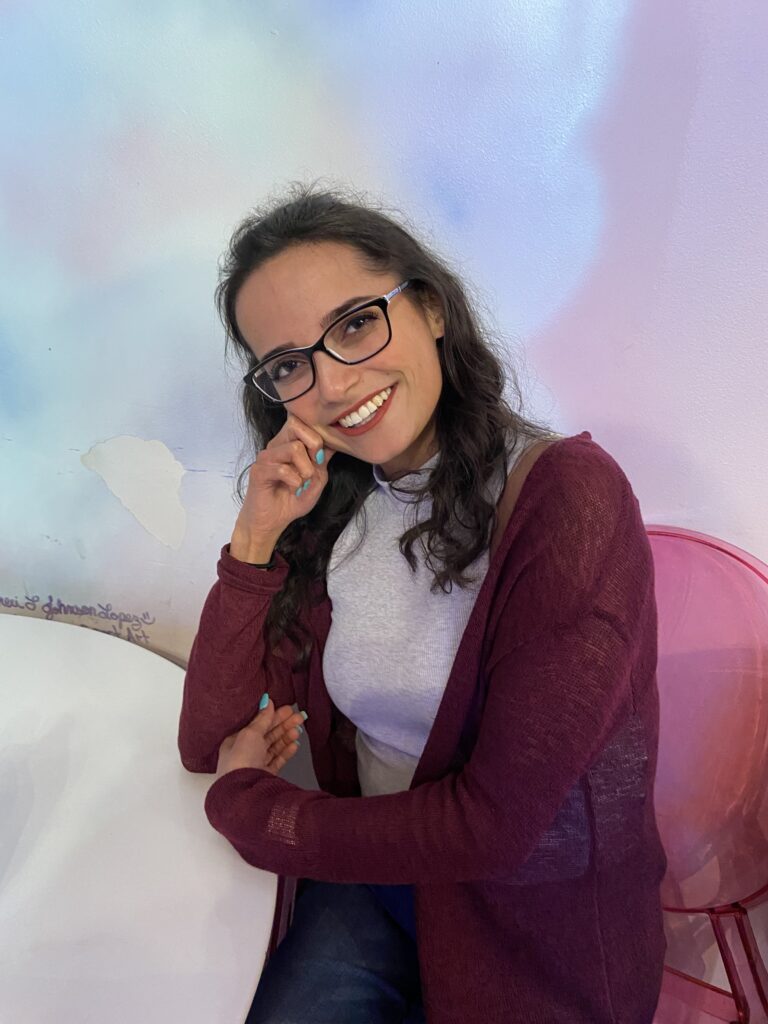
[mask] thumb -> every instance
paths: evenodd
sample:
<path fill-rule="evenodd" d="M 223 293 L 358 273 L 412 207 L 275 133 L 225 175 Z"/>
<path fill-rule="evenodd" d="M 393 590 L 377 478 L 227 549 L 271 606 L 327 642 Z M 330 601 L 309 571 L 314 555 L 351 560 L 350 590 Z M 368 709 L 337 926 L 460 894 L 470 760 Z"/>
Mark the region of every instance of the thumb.
<path fill-rule="evenodd" d="M 262 729 L 268 728 L 270 726 L 275 713 L 275 705 L 266 693 L 262 697 L 258 713 L 252 720 L 250 724 L 255 725 Z"/>

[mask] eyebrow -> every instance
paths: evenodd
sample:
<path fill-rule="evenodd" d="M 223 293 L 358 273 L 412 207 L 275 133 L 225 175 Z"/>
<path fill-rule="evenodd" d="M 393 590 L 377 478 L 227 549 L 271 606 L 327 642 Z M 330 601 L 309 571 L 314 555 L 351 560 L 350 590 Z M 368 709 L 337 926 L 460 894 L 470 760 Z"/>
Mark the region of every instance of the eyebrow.
<path fill-rule="evenodd" d="M 373 295 L 368 295 L 364 296 L 356 296 L 346 300 L 323 316 L 319 324 L 324 332 L 331 323 L 350 309 L 362 303 L 363 303 L 378 297 Z M 273 348 L 258 360 L 259 363 L 263 362 L 275 355 L 284 352 L 289 351 L 293 348 L 305 348 L 310 346 L 293 346 L 285 344 Z"/>

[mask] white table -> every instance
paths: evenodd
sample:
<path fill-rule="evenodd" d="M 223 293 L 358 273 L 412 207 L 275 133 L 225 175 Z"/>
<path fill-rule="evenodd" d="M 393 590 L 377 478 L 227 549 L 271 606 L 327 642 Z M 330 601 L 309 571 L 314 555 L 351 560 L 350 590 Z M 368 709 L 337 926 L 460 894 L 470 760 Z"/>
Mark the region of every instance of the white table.
<path fill-rule="evenodd" d="M 265 959 L 275 906 L 277 876 L 249 867 L 208 823 L 202 801 L 215 776 L 187 773 L 179 761 L 176 740 L 184 671 L 176 665 L 127 641 L 77 626 L 3 613 L 0 617 L 0 1023 L 9 1024 L 243 1024 Z"/>

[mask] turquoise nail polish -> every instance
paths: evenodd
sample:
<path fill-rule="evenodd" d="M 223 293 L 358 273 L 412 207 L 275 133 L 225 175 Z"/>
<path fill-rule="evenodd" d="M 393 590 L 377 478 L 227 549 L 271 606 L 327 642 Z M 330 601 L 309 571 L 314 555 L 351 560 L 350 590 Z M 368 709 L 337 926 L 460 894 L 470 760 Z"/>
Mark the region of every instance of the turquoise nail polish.
<path fill-rule="evenodd" d="M 295 495 L 296 497 L 300 496 L 303 491 L 303 486 L 300 485 L 298 489 L 296 490 Z"/>
<path fill-rule="evenodd" d="M 324 449 L 321 448 L 316 454 L 315 459 L 316 463 L 321 466 L 324 461 L 325 457 Z"/>
<path fill-rule="evenodd" d="M 265 709 L 268 705 L 269 701 L 269 697 L 268 693 L 264 693 L 260 701 L 259 706 L 260 711 Z"/>
<path fill-rule="evenodd" d="M 307 712 L 302 710 L 300 713 L 305 721 L 307 720 L 308 716 Z"/>
<path fill-rule="evenodd" d="M 302 490 L 306 490 L 310 485 L 311 481 L 309 478 L 303 485 Z"/>
<path fill-rule="evenodd" d="M 303 735 L 305 730 L 304 729 L 302 726 L 298 725 L 297 724 L 296 728 L 299 733 Z"/>

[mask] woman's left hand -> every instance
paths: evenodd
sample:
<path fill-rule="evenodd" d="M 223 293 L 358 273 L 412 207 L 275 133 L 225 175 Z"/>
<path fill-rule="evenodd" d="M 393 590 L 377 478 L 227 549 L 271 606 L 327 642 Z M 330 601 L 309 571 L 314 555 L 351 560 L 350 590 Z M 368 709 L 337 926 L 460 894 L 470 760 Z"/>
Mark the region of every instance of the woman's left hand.
<path fill-rule="evenodd" d="M 245 767 L 263 769 L 276 775 L 298 750 L 298 727 L 303 721 L 302 713 L 294 713 L 288 704 L 276 710 L 270 698 L 266 707 L 255 716 L 243 729 L 224 739 L 220 746 L 216 774 L 217 778 L 230 771 Z"/>

